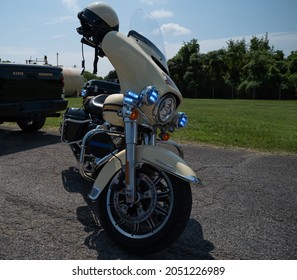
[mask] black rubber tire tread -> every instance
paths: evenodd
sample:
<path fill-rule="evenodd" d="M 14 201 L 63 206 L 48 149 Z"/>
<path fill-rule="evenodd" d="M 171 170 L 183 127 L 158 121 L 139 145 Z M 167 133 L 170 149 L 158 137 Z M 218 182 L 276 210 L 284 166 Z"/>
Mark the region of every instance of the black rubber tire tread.
<path fill-rule="evenodd" d="M 192 206 L 192 198 L 191 187 L 189 183 L 174 176 L 167 174 L 172 184 L 175 200 L 172 213 L 165 226 L 155 235 L 146 239 L 138 240 L 132 239 L 120 234 L 113 226 L 110 221 L 107 214 L 106 199 L 108 187 L 105 188 L 99 199 L 99 217 L 101 224 L 105 230 L 106 234 L 118 245 L 127 252 L 137 254 L 147 254 L 159 251 L 171 245 L 183 232 L 189 220 Z"/>
<path fill-rule="evenodd" d="M 46 117 L 41 117 L 37 119 L 35 119 L 32 121 L 21 121 L 21 120 L 17 122 L 18 126 L 24 131 L 29 132 L 34 132 L 39 130 L 44 126 L 46 119 Z"/>

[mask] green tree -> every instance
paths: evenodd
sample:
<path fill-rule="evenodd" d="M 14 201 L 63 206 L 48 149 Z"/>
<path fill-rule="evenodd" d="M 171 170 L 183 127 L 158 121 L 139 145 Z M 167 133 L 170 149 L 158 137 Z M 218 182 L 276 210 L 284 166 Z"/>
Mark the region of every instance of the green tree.
<path fill-rule="evenodd" d="M 240 41 L 229 40 L 227 43 L 227 49 L 225 57 L 226 62 L 227 70 L 225 74 L 225 79 L 226 83 L 231 89 L 231 98 L 235 98 L 237 94 L 237 90 L 236 90 L 239 85 L 240 84 L 244 65 L 246 64 L 246 60 L 247 48 L 245 40 L 244 39 Z"/>
<path fill-rule="evenodd" d="M 98 76 L 88 71 L 84 71 L 83 75 L 85 82 L 91 80 L 102 80 L 102 77 L 98 77 Z"/>
<path fill-rule="evenodd" d="M 290 57 L 289 59 L 288 66 L 288 70 L 289 70 L 291 74 L 297 73 L 297 55 L 293 57 Z"/>
<path fill-rule="evenodd" d="M 201 73 L 201 65 L 199 57 L 199 53 L 200 47 L 196 39 L 192 39 L 189 43 L 184 43 L 184 44 L 179 51 L 173 58 L 169 60 L 168 65 L 170 72 L 172 78 L 183 93 L 185 97 L 195 97 L 195 92 L 197 88 L 197 82 Z"/>
<path fill-rule="evenodd" d="M 267 33 L 262 37 L 253 37 L 248 44 L 243 40 L 240 41 L 228 40 L 226 49 L 220 49 L 203 54 L 199 53 L 200 49 L 197 39 L 192 39 L 189 43 L 184 43 L 177 54 L 168 63 L 171 76 L 181 90 L 185 97 L 226 98 L 247 98 L 270 99 L 296 99 L 297 89 L 297 51 L 294 51 L 286 58 L 283 51 L 274 49 L 269 42 L 268 34 Z"/>
<path fill-rule="evenodd" d="M 249 50 L 246 56 L 248 62 L 243 66 L 243 72 L 241 80 L 241 84 L 238 86 L 239 96 L 243 98 L 269 98 L 269 88 L 270 78 L 275 78 L 276 74 L 275 74 L 277 72 L 275 68 L 270 68 L 272 64 L 273 60 L 273 49 L 269 46 L 268 33 L 262 38 L 253 37 L 250 41 Z M 275 75 L 269 75 L 269 70 L 273 71 Z"/>
<path fill-rule="evenodd" d="M 288 56 L 286 61 L 287 63 L 287 72 L 284 76 L 284 78 L 285 82 L 283 83 L 282 87 L 284 91 L 285 98 L 290 99 L 296 99 L 297 95 L 297 51 L 292 51 L 290 55 Z"/>
<path fill-rule="evenodd" d="M 208 73 L 204 73 L 205 75 L 209 77 L 209 81 L 211 82 L 211 97 L 214 98 L 225 98 L 224 94 L 225 84 L 224 76 L 227 69 L 227 66 L 225 60 L 226 52 L 223 48 L 219 50 L 213 51 L 207 53 L 204 58 L 205 65 L 204 70 Z"/>
<path fill-rule="evenodd" d="M 104 80 L 111 81 L 118 81 L 118 77 L 116 72 L 117 71 L 113 70 L 109 72 L 108 75 L 107 74 L 104 78 Z"/>

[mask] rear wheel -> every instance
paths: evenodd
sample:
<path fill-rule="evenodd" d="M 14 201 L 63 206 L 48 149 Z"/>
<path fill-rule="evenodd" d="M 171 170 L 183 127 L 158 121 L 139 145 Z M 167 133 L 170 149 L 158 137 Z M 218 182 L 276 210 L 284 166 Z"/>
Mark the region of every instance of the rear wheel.
<path fill-rule="evenodd" d="M 126 202 L 125 188 L 123 182 L 123 174 L 120 172 L 116 174 L 110 184 L 100 196 L 99 207 L 100 220 L 108 235 L 118 244 L 128 251 L 139 253 L 151 253 L 162 249 L 168 246 L 176 240 L 183 231 L 190 217 L 192 202 L 190 184 L 178 178 L 168 174 L 151 166 L 144 165 L 136 172 L 137 192 L 137 201 L 132 205 Z"/>
<path fill-rule="evenodd" d="M 40 130 L 44 125 L 46 120 L 46 117 L 41 117 L 31 120 L 30 119 L 20 120 L 17 122 L 18 126 L 24 131 L 32 132 Z"/>

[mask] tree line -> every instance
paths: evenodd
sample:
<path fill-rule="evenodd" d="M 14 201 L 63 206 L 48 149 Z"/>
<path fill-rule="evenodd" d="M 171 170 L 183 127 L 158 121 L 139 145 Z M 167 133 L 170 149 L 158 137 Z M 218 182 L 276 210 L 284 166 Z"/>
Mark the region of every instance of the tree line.
<path fill-rule="evenodd" d="M 182 92 L 184 97 L 193 98 L 233 98 L 256 99 L 297 99 L 297 51 L 292 51 L 290 55 L 285 57 L 284 52 L 280 50 L 274 50 L 274 47 L 269 45 L 268 33 L 260 38 L 252 37 L 248 44 L 245 39 L 239 40 L 231 40 L 227 41 L 227 48 L 211 51 L 205 54 L 200 53 L 200 47 L 197 39 L 192 39 L 189 43 L 184 43 L 176 55 L 168 61 L 169 70 L 172 78 Z"/>

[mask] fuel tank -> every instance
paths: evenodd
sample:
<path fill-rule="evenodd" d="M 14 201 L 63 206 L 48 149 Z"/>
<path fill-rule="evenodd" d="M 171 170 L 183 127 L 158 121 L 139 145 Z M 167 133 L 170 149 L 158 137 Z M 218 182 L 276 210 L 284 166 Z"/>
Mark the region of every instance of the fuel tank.
<path fill-rule="evenodd" d="M 121 94 L 112 94 L 107 97 L 104 102 L 102 114 L 104 119 L 105 120 L 109 123 L 114 126 L 124 127 L 124 124 L 123 117 L 119 116 L 121 115 L 121 110 L 123 106 L 123 95 Z"/>

